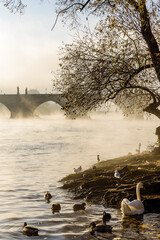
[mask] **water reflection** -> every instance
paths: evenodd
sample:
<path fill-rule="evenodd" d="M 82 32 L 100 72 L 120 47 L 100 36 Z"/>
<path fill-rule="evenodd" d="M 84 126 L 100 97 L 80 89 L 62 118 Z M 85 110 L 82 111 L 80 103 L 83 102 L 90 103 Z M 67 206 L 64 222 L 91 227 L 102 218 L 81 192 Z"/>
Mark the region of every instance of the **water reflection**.
<path fill-rule="evenodd" d="M 121 224 L 121 228 L 120 235 L 118 239 L 127 239 L 125 240 L 132 239 L 144 240 L 149 239 L 154 239 L 158 240 L 160 236 L 157 231 L 157 230 L 160 226 L 160 222 L 158 225 L 157 217 L 154 218 L 155 220 L 154 222 L 153 217 L 154 214 L 144 214 L 145 215 L 133 216 L 123 216 L 122 219 Z M 152 222 L 150 222 L 150 219 L 151 215 L 152 215 Z"/>
<path fill-rule="evenodd" d="M 157 123 L 149 122 L 128 123 L 114 119 L 114 122 L 106 119 L 101 119 L 90 121 L 73 121 L 53 120 L 26 120 L 22 121 L 12 120 L 1 120 L 0 138 L 0 166 L 1 170 L 0 179 L 0 207 L 1 217 L 0 222 L 1 226 L 0 233 L 0 239 L 7 240 L 29 239 L 66 240 L 78 239 L 87 240 L 93 239 L 89 231 L 89 224 L 93 221 L 101 221 L 104 209 L 112 215 L 109 225 L 113 226 L 113 233 L 108 236 L 101 236 L 101 239 L 112 239 L 116 240 L 120 239 L 125 240 L 134 239 L 138 240 L 149 239 L 159 239 L 159 218 L 153 214 L 145 214 L 141 223 L 139 219 L 137 223 L 130 219 L 124 221 L 120 211 L 115 212 L 115 209 L 105 209 L 100 205 L 91 205 L 87 203 L 86 210 L 75 212 L 73 210 L 73 205 L 80 202 L 72 199 L 72 195 L 61 189 L 58 180 L 71 172 L 80 165 L 85 169 L 91 166 L 97 162 L 96 156 L 99 152 L 102 160 L 104 160 L 136 151 L 137 141 L 143 143 L 143 148 L 157 139 L 154 134 Z M 37 226 L 39 230 L 39 234 L 38 238 L 34 237 L 29 238 L 23 234 L 22 228 L 25 221 L 30 224 Z M 52 213 L 51 208 L 53 203 L 61 203 L 61 212 Z M 47 190 L 54 196 L 49 202 L 45 201 L 44 194 Z M 118 149 L 118 151 L 113 151 L 113 149 Z"/>
<path fill-rule="evenodd" d="M 135 232 L 139 232 L 139 229 L 140 227 L 143 223 L 143 215 L 138 215 L 136 216 L 123 216 L 122 218 L 122 222 L 121 226 L 122 224 L 122 229 L 125 230 L 127 228 L 133 228 L 137 231 Z"/>
<path fill-rule="evenodd" d="M 143 215 L 139 215 L 141 216 L 124 216 L 123 215 L 121 224 L 122 230 L 121 232 L 122 236 L 123 237 L 134 237 L 138 234 L 139 237 L 141 233 L 141 230 L 143 222 Z"/>

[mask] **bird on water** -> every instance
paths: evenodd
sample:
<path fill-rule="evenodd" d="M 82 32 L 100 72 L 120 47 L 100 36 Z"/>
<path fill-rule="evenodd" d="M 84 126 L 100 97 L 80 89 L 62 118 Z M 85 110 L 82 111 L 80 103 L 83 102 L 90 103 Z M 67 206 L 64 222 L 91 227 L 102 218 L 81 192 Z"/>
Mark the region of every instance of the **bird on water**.
<path fill-rule="evenodd" d="M 143 184 L 140 182 L 138 183 L 137 183 L 136 187 L 136 191 L 137 199 L 133 200 L 134 201 L 130 201 L 126 198 L 123 199 L 121 203 L 121 210 L 123 215 L 133 216 L 134 215 L 140 215 L 144 213 L 144 206 L 141 200 L 140 193 L 140 188 L 143 188 Z"/>
<path fill-rule="evenodd" d="M 80 204 L 75 204 L 73 207 L 73 209 L 74 211 L 85 210 L 86 204 L 87 203 L 84 203 Z"/>
<path fill-rule="evenodd" d="M 102 217 L 103 222 L 105 225 L 108 220 L 109 222 L 111 218 L 111 214 L 107 213 L 104 211 Z"/>
<path fill-rule="evenodd" d="M 52 204 L 52 207 L 51 207 L 53 214 L 55 212 L 59 212 L 61 209 L 61 205 L 59 204 Z"/>
<path fill-rule="evenodd" d="M 23 227 L 23 232 L 25 235 L 32 236 L 38 236 L 38 233 L 39 229 L 33 226 L 27 225 L 27 224 L 25 221 Z"/>
<path fill-rule="evenodd" d="M 112 231 L 112 226 L 106 224 L 107 221 L 110 221 L 111 217 L 111 214 L 107 213 L 104 211 L 102 216 L 103 224 L 96 224 L 95 222 L 91 222 L 90 226 L 91 228 L 90 234 L 91 233 L 93 235 L 95 235 L 95 232 L 99 232 L 104 233 L 108 232 L 111 233 Z"/>
<path fill-rule="evenodd" d="M 90 226 L 91 228 L 91 234 L 95 235 L 94 234 L 95 232 L 99 232 L 104 233 L 108 232 L 111 233 L 112 231 L 112 226 L 103 224 L 98 225 L 100 224 L 98 224 L 97 226 L 95 222 L 91 222 Z"/>
<path fill-rule="evenodd" d="M 47 191 L 44 195 L 45 200 L 49 201 L 52 197 L 51 193 Z"/>

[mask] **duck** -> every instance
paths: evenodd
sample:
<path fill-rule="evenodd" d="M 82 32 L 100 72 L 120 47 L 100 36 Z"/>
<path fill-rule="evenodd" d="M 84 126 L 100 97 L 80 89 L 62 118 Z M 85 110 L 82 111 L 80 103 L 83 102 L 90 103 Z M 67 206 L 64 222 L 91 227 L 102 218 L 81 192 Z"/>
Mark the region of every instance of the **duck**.
<path fill-rule="evenodd" d="M 82 167 L 80 166 L 76 169 L 77 168 L 73 168 L 75 173 L 81 172 L 82 171 Z"/>
<path fill-rule="evenodd" d="M 130 201 L 126 198 L 123 199 L 121 203 L 121 208 L 122 214 L 127 216 L 140 215 L 144 213 L 144 206 L 141 200 L 140 193 L 140 188 L 143 188 L 143 184 L 140 182 L 138 183 L 137 183 L 136 187 L 136 191 L 137 199 L 132 201 Z"/>
<path fill-rule="evenodd" d="M 111 214 L 107 213 L 104 211 L 102 217 L 103 223 L 106 224 L 106 221 L 110 221 L 111 217 Z"/>
<path fill-rule="evenodd" d="M 61 209 L 61 205 L 59 204 L 52 204 L 52 207 L 51 207 L 53 214 L 55 212 L 59 212 Z"/>
<path fill-rule="evenodd" d="M 97 161 L 100 162 L 100 157 L 101 156 L 97 155 Z"/>
<path fill-rule="evenodd" d="M 90 226 L 91 228 L 91 234 L 95 235 L 94 234 L 95 232 L 99 232 L 103 233 L 110 232 L 111 234 L 112 230 L 112 226 L 104 224 L 99 224 L 101 225 L 98 224 L 97 226 L 95 222 L 91 222 Z"/>
<path fill-rule="evenodd" d="M 44 195 L 44 198 L 49 201 L 52 197 L 51 193 L 47 191 Z"/>
<path fill-rule="evenodd" d="M 25 235 L 32 236 L 38 236 L 38 233 L 39 229 L 33 226 L 27 225 L 27 224 L 25 221 L 23 227 L 23 232 Z"/>
<path fill-rule="evenodd" d="M 141 144 L 140 142 L 137 150 L 136 148 L 137 155 L 138 154 L 140 154 Z"/>
<path fill-rule="evenodd" d="M 116 178 L 120 178 L 120 174 L 117 169 L 116 171 L 115 169 L 114 177 Z"/>
<path fill-rule="evenodd" d="M 74 211 L 85 210 L 86 204 L 87 203 L 83 203 L 81 204 L 74 204 L 73 209 Z"/>

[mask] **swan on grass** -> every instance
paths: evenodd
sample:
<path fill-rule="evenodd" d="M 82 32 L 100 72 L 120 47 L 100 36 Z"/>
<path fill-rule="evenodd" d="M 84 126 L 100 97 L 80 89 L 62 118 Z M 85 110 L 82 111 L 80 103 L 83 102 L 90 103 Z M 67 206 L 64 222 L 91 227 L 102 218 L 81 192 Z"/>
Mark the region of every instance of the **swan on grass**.
<path fill-rule="evenodd" d="M 137 184 L 136 189 L 137 200 L 130 201 L 126 198 L 123 199 L 121 203 L 121 208 L 123 215 L 129 215 L 127 216 L 135 215 L 139 215 L 144 213 L 144 206 L 142 202 L 141 201 L 140 192 L 140 188 L 143 188 L 143 184 L 141 182 Z"/>

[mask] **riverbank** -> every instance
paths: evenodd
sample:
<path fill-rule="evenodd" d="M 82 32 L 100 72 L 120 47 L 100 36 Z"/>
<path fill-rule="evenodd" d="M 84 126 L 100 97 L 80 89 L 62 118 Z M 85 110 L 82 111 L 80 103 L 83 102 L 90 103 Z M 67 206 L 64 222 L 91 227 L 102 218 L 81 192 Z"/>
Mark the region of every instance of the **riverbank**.
<path fill-rule="evenodd" d="M 130 155 L 104 161 L 97 163 L 89 169 L 75 174 L 71 174 L 62 179 L 61 181 L 63 184 L 62 188 L 68 190 L 73 194 L 73 199 L 82 199 L 90 203 L 97 204 L 102 204 L 105 208 L 109 207 L 118 208 L 119 210 L 121 202 L 123 198 L 127 198 L 130 200 L 136 199 L 136 194 L 135 189 L 137 182 L 141 182 L 145 185 L 145 189 L 141 189 L 141 197 L 144 204 L 146 214 L 147 213 L 160 213 L 160 154 L 154 153 L 140 153 L 142 154 Z M 120 174 L 120 178 L 115 178 L 114 174 L 116 168 Z"/>

